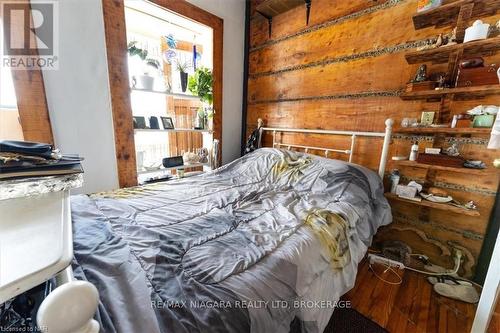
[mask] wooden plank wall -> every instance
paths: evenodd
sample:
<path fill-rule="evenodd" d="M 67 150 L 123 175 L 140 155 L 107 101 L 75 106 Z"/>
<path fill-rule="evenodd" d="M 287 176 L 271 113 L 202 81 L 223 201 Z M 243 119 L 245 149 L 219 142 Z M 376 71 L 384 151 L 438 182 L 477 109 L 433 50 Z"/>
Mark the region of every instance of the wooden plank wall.
<path fill-rule="evenodd" d="M 402 101 L 398 96 L 419 65 L 408 65 L 404 58 L 405 52 L 412 51 L 426 39 L 451 30 L 450 27 L 415 30 L 411 18 L 417 8 L 417 0 L 384 0 L 378 1 L 356 0 L 313 0 L 309 26 L 305 25 L 305 9 L 301 6 L 273 18 L 271 38 L 268 34 L 268 21 L 254 11 L 260 0 L 252 0 L 250 28 L 247 124 L 247 134 L 256 127 L 258 118 L 263 118 L 267 126 L 340 130 L 383 131 L 385 118 L 393 118 L 398 126 L 404 117 L 419 118 L 423 110 L 437 110 L 439 104 L 422 101 Z M 408 243 L 415 253 L 426 253 L 434 263 L 452 267 L 451 249 L 456 246 L 466 252 L 465 275 L 472 277 L 475 263 L 479 254 L 499 183 L 498 172 L 474 178 L 463 174 L 437 172 L 436 177 L 437 186 L 444 188 L 460 201 L 474 200 L 479 205 L 480 217 L 470 217 L 433 210 L 422 211 L 415 206 L 401 203 L 393 205 L 394 223 L 379 233 L 377 240 L 400 239 Z M 457 139 L 462 153 L 465 157 L 481 159 L 490 165 L 497 152 L 486 149 L 487 137 L 461 138 Z M 349 140 L 318 135 L 284 135 L 281 141 L 348 149 Z M 360 140 L 353 161 L 376 169 L 380 152 L 371 141 Z M 390 154 L 408 154 L 412 140 L 420 140 L 421 146 L 432 145 L 431 137 L 415 137 L 398 134 L 394 139 Z M 477 105 L 500 104 L 500 96 L 491 96 L 484 99 L 451 102 L 452 114 L 460 113 Z M 405 179 L 425 179 L 422 169 L 402 168 Z M 446 65 L 429 65 L 430 72 L 446 71 Z M 482 19 L 493 25 L 500 17 L 496 15 Z M 500 56 L 486 58 L 487 63 L 499 63 Z M 436 144 L 448 145 L 453 138 L 444 138 Z M 264 146 L 270 146 L 270 135 L 265 135 Z"/>
<path fill-rule="evenodd" d="M 201 102 L 196 100 L 176 99 L 170 96 L 168 98 L 168 109 L 167 116 L 173 116 L 175 128 L 191 128 L 193 123 L 193 117 L 195 116 L 202 104 Z M 169 149 L 171 157 L 181 155 L 185 152 L 196 152 L 196 149 L 203 148 L 203 139 L 201 133 L 192 132 L 178 133 L 168 133 L 169 141 Z"/>

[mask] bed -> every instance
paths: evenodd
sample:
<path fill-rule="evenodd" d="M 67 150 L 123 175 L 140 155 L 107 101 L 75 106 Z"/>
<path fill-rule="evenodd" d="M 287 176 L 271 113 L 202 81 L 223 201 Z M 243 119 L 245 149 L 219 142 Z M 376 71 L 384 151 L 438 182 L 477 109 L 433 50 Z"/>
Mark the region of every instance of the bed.
<path fill-rule="evenodd" d="M 378 228 L 391 222 L 392 218 L 389 204 L 384 197 L 381 179 L 376 173 L 358 165 L 284 149 L 261 148 L 221 168 L 205 174 L 173 182 L 161 183 L 87 196 L 72 196 L 74 251 L 73 271 L 76 277 L 93 283 L 99 291 L 100 301 L 97 316 L 103 332 L 289 332 L 292 320 L 300 320 L 302 332 L 322 332 L 341 296 L 354 286 L 358 265 Z"/>

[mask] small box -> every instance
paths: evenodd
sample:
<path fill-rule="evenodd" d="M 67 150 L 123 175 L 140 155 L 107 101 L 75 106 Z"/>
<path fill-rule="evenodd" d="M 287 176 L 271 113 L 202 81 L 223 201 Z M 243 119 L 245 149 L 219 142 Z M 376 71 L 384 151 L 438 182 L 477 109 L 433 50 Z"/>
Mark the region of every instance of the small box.
<path fill-rule="evenodd" d="M 437 165 L 442 166 L 459 168 L 464 166 L 463 165 L 466 160 L 459 156 L 450 156 L 442 154 L 437 155 L 431 154 L 422 153 L 418 155 L 417 160 L 418 163 L 427 164 Z"/>
<path fill-rule="evenodd" d="M 473 127 L 476 128 L 490 128 L 492 127 L 495 120 L 495 116 L 493 115 L 487 114 L 485 115 L 476 115 L 474 118 L 473 123 Z"/>
<path fill-rule="evenodd" d="M 183 157 L 181 156 L 174 156 L 176 157 L 171 157 L 163 158 L 162 163 L 165 168 L 171 168 L 184 165 Z"/>
<path fill-rule="evenodd" d="M 397 185 L 396 190 L 396 195 L 397 195 L 404 198 L 413 198 L 416 196 L 417 192 L 417 188 L 415 187 L 403 185 Z"/>
<path fill-rule="evenodd" d="M 441 148 L 425 148 L 425 153 L 428 154 L 439 155 L 441 152 Z"/>
<path fill-rule="evenodd" d="M 454 116 L 451 124 L 451 128 L 470 128 L 472 124 L 472 116 L 467 114 L 459 114 Z"/>
<path fill-rule="evenodd" d="M 406 92 L 421 91 L 430 90 L 434 90 L 434 89 L 436 86 L 436 82 L 434 81 L 425 81 L 423 82 L 407 83 L 406 88 Z"/>
<path fill-rule="evenodd" d="M 456 87 L 465 87 L 487 85 L 499 85 L 499 79 L 497 75 L 498 65 L 493 64 L 485 67 L 467 68 L 459 68 L 456 83 Z"/>

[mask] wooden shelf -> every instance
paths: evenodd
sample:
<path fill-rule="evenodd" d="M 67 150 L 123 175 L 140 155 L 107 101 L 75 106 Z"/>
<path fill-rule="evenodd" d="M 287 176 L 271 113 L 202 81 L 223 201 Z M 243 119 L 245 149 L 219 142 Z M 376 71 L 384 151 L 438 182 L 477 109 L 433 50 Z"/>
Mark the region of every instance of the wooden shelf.
<path fill-rule="evenodd" d="M 189 129 L 180 128 L 176 129 L 134 129 L 135 134 L 136 133 L 141 132 L 148 132 L 152 133 L 157 132 L 188 132 L 207 133 L 213 133 L 209 130 L 193 129 Z"/>
<path fill-rule="evenodd" d="M 439 99 L 444 96 L 449 95 L 455 95 L 454 98 L 459 98 L 463 99 L 472 98 L 479 98 L 488 95 L 500 94 L 500 85 L 485 85 L 483 86 L 464 87 L 456 88 L 449 88 L 438 90 L 430 90 L 409 92 L 405 92 L 400 95 L 400 98 L 404 100 L 420 100 L 425 99 L 430 100 L 435 99 Z"/>
<path fill-rule="evenodd" d="M 500 8 L 500 2 L 497 0 L 458 0 L 427 11 L 421 12 L 413 15 L 413 22 L 416 30 L 422 29 L 428 27 L 434 26 L 439 27 L 455 25 L 459 14 L 461 6 L 474 3 L 474 6 L 472 10 L 471 18 L 478 18 L 478 17 L 494 15 Z"/>
<path fill-rule="evenodd" d="M 304 5 L 306 1 L 302 0 L 264 0 L 256 7 L 256 11 L 267 18 L 273 17 L 290 10 L 300 5 Z"/>
<path fill-rule="evenodd" d="M 438 134 L 459 135 L 490 135 L 491 131 L 491 128 L 460 128 L 438 127 L 410 127 L 408 128 L 401 128 L 396 131 L 395 130 L 395 134 Z"/>
<path fill-rule="evenodd" d="M 392 193 L 385 193 L 386 198 L 397 201 L 416 205 L 429 208 L 443 210 L 458 214 L 477 217 L 481 214 L 476 210 L 471 210 L 454 206 L 449 204 L 441 203 L 436 203 L 423 199 L 419 202 L 401 198 L 396 195 Z"/>
<path fill-rule="evenodd" d="M 170 170 L 184 169 L 188 168 L 201 167 L 205 166 L 209 166 L 209 164 L 207 163 L 193 163 L 191 164 L 186 164 L 179 166 L 166 168 L 162 167 L 162 168 L 156 170 L 144 171 L 138 171 L 137 174 L 140 175 L 151 174 L 158 173 Z"/>
<path fill-rule="evenodd" d="M 392 163 L 393 162 L 399 165 L 404 166 L 418 168 L 452 172 L 463 173 L 474 175 L 483 175 L 487 174 L 491 170 L 487 169 L 476 169 L 461 167 L 463 168 L 450 167 L 435 165 L 425 164 L 407 160 L 399 161 L 394 161 L 393 159 Z"/>
<path fill-rule="evenodd" d="M 405 58 L 409 64 L 414 64 L 427 62 L 438 63 L 448 63 L 450 54 L 463 49 L 463 54 L 462 58 L 469 58 L 479 56 L 485 56 L 492 55 L 500 51 L 500 37 L 496 37 L 487 39 L 447 46 L 427 50 L 411 52 L 405 54 Z"/>
<path fill-rule="evenodd" d="M 175 98 L 184 99 L 196 100 L 200 100 L 201 99 L 197 96 L 187 94 L 177 93 L 173 93 L 161 91 L 150 90 L 134 88 L 131 88 L 132 92 L 141 92 L 148 93 L 161 94 L 167 96 L 171 96 Z"/>

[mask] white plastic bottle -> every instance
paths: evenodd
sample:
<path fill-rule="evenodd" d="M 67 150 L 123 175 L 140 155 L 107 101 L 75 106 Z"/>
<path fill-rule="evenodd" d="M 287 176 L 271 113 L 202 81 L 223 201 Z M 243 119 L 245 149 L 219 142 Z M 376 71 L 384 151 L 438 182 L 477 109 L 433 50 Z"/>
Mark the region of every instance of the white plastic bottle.
<path fill-rule="evenodd" d="M 411 150 L 409 158 L 410 161 L 416 161 L 417 159 L 419 149 L 418 144 L 418 142 L 416 142 L 411 146 Z"/>

